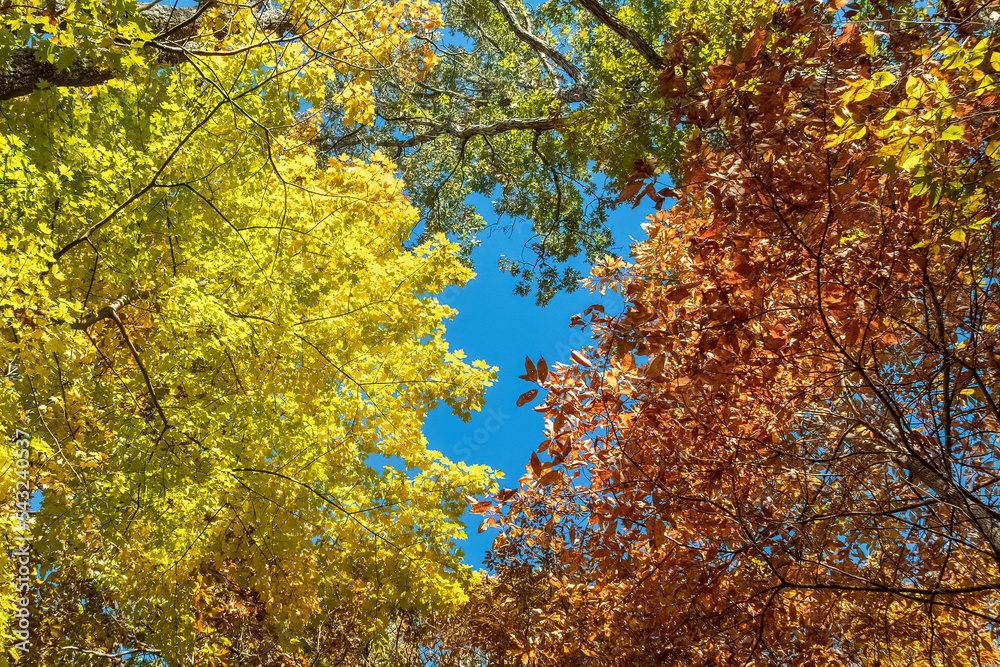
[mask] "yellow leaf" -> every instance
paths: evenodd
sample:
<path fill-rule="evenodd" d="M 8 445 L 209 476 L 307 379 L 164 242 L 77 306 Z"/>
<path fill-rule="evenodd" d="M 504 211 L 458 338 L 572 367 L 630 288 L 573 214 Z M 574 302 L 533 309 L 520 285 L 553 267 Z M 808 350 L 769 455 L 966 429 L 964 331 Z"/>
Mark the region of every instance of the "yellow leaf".
<path fill-rule="evenodd" d="M 866 53 L 870 56 L 874 56 L 876 54 L 878 45 L 877 38 L 874 32 L 870 32 L 863 35 L 862 40 Z"/>
<path fill-rule="evenodd" d="M 926 89 L 926 87 L 922 80 L 913 76 L 909 76 L 906 81 L 905 88 L 907 95 L 911 97 L 921 97 Z"/>
<path fill-rule="evenodd" d="M 880 89 L 891 85 L 897 81 L 897 77 L 893 74 L 889 72 L 878 72 L 873 75 L 872 79 L 875 89 Z"/>
<path fill-rule="evenodd" d="M 846 140 L 851 141 L 858 140 L 864 137 L 867 133 L 867 129 L 865 125 L 858 124 L 851 128 L 846 132 Z"/>
<path fill-rule="evenodd" d="M 939 138 L 941 140 L 957 140 L 962 138 L 964 134 L 964 128 L 957 125 L 951 125 L 942 132 Z"/>
<path fill-rule="evenodd" d="M 900 168 L 909 170 L 915 167 L 921 162 L 923 155 L 923 151 L 919 149 L 915 149 L 906 154 L 906 157 L 901 159 Z"/>

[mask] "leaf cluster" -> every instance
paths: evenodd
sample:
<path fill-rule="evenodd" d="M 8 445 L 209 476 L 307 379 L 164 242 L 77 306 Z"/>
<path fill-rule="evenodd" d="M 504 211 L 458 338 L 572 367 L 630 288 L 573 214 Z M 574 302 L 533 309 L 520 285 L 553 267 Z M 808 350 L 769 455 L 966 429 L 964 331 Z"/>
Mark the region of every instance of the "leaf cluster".
<path fill-rule="evenodd" d="M 486 521 L 502 526 L 492 561 L 502 582 L 527 568 L 547 574 L 553 588 L 517 654 L 538 664 L 641 664 L 645 661 L 696 664 L 991 664 L 997 660 L 996 590 L 1000 549 L 997 515 L 997 286 L 997 87 L 991 7 L 952 2 L 922 23 L 901 20 L 905 10 L 877 2 L 867 14 L 839 2 L 827 8 L 793 3 L 782 31 L 756 30 L 739 51 L 697 74 L 697 85 L 674 85 L 675 71 L 660 74 L 664 92 L 676 102 L 675 121 L 692 128 L 683 148 L 675 207 L 651 215 L 630 264 L 611 259 L 593 271 L 591 289 L 620 291 L 628 305 L 619 316 L 589 312 L 596 345 L 532 377 L 544 390 L 545 438 L 516 489 L 496 495 Z M 635 173 L 633 183 L 652 182 L 651 174 Z"/>

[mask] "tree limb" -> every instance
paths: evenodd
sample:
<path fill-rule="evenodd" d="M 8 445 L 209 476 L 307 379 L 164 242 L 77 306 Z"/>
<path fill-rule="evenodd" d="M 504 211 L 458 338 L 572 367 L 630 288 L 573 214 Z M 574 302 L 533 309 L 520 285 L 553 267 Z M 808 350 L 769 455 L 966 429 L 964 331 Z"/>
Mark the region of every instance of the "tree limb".
<path fill-rule="evenodd" d="M 93 86 L 107 81 L 113 77 L 112 69 L 85 59 L 78 60 L 68 69 L 60 70 L 53 64 L 36 60 L 36 49 L 28 47 L 13 49 L 9 65 L 0 68 L 0 100 L 12 99 L 29 94 L 35 89 L 39 82 L 43 80 L 56 87 L 85 86 Z"/>
<path fill-rule="evenodd" d="M 106 64 L 90 59 L 79 59 L 61 70 L 51 63 L 38 61 L 36 47 L 22 47 L 13 50 L 9 63 L 0 68 L 0 100 L 14 99 L 31 93 L 42 80 L 55 87 L 83 87 L 101 84 L 119 75 Z M 218 38 L 216 30 L 201 36 L 201 29 L 204 23 L 203 16 L 215 2 L 207 2 L 199 6 L 181 7 L 152 4 L 143 5 L 137 12 L 157 35 L 146 44 L 160 52 L 159 59 L 166 64 L 177 64 L 187 59 L 185 52 L 188 48 L 192 39 L 197 40 L 199 36 Z M 271 8 L 254 14 L 255 27 L 263 33 L 295 33 L 296 29 L 281 9 Z M 106 49 L 99 49 L 97 53 L 108 53 Z"/>
<path fill-rule="evenodd" d="M 533 34 L 520 24 L 510 6 L 503 0 L 490 0 L 518 38 L 544 57 L 555 63 L 576 83 L 581 83 L 584 78 L 582 72 L 560 52 Z"/>
<path fill-rule="evenodd" d="M 133 343 L 116 310 L 112 310 L 109 316 L 115 323 L 118 327 L 129 350 L 134 360 L 138 366 L 144 378 L 147 389 L 154 407 L 155 406 L 164 426 L 164 431 L 169 427 L 169 423 L 153 389 L 149 375 L 142 362 L 137 349 Z"/>
<path fill-rule="evenodd" d="M 100 657 L 113 658 L 121 658 L 127 655 L 137 653 L 141 653 L 153 655 L 161 655 L 161 651 L 157 649 L 147 648 L 138 648 L 122 649 L 116 653 L 109 653 L 73 646 L 64 646 L 60 649 L 66 651 L 74 651 L 88 654 Z"/>
<path fill-rule="evenodd" d="M 664 69 L 667 65 L 666 61 L 634 30 L 609 13 L 597 0 L 577 0 L 578 4 L 589 12 L 601 23 L 630 43 L 635 50 L 657 71 Z"/>
<path fill-rule="evenodd" d="M 149 294 L 148 291 L 134 291 L 125 295 L 96 311 L 72 320 L 70 324 L 71 329 L 78 330 L 85 330 L 100 320 L 111 318 L 121 308 L 137 299 L 147 298 Z"/>
<path fill-rule="evenodd" d="M 420 119 L 410 119 L 405 122 L 412 124 L 427 126 L 429 130 L 405 139 L 383 139 L 372 142 L 373 146 L 389 148 L 405 149 L 421 145 L 442 136 L 449 136 L 456 139 L 465 140 L 475 136 L 491 137 L 505 132 L 521 130 L 546 131 L 558 128 L 562 122 L 558 117 L 507 118 L 491 124 L 474 124 L 462 126 L 452 121 L 437 123 Z M 336 153 L 342 149 L 366 143 L 362 138 L 346 137 L 334 142 L 330 142 L 322 148 L 326 152 Z"/>
<path fill-rule="evenodd" d="M 937 500 L 961 512 L 971 520 L 990 549 L 995 559 L 1000 563 L 1000 515 L 981 499 L 944 471 L 940 470 L 924 457 L 903 444 L 894 426 L 889 426 L 889 432 L 885 432 L 870 420 L 862 418 L 858 419 L 875 437 L 859 435 L 852 432 L 845 434 L 845 439 L 858 451 L 883 455 L 909 474 L 909 483 L 921 486 L 932 493 Z M 827 431 L 837 431 L 837 427 L 817 416 L 805 418 L 814 426 Z"/>

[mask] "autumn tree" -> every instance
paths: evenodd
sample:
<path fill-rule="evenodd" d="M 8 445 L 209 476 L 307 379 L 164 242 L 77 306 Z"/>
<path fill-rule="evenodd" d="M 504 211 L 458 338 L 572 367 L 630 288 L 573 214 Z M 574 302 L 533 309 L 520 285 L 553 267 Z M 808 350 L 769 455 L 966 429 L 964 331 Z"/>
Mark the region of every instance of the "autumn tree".
<path fill-rule="evenodd" d="M 426 2 L 370 3 L 362 5 L 349 2 L 326 3 L 321 0 L 291 0 L 284 2 L 219 3 L 212 0 L 182 7 L 178 2 L 132 2 L 109 3 L 92 0 L 74 2 L 33 0 L 6 6 L 0 16 L 0 101 L 25 96 L 40 87 L 82 87 L 141 75 L 150 64 L 166 67 L 209 59 L 243 61 L 250 52 L 267 52 L 281 69 L 301 75 L 315 71 L 309 83 L 320 90 L 328 77 L 341 84 L 377 64 L 409 57 L 409 39 L 440 26 L 440 9 Z M 365 75 L 355 83 L 363 88 Z"/>
<path fill-rule="evenodd" d="M 697 60 L 708 63 L 754 29 L 773 21 L 774 0 L 694 2 L 633 0 L 619 6 L 588 0 L 573 3 L 556 0 L 536 6 L 503 0 L 459 0 L 443 3 L 449 26 L 442 31 L 440 8 L 426 2 L 328 3 L 322 0 L 259 1 L 240 3 L 119 2 L 34 0 L 8 7 L 0 18 L 0 100 L 26 95 L 39 86 L 82 87 L 137 75 L 150 60 L 165 67 L 208 59 L 238 59 L 252 50 L 274 51 L 289 76 L 305 72 L 315 92 L 329 89 L 322 108 L 321 157 L 386 151 L 400 167 L 407 190 L 421 212 L 425 240 L 445 231 L 460 241 L 466 259 L 480 233 L 498 213 L 507 232 L 520 220 L 530 221 L 536 239 L 521 257 L 501 258 L 501 268 L 519 278 L 517 291 L 545 302 L 558 290 L 576 288 L 580 274 L 566 262 L 580 253 L 593 262 L 614 244 L 605 222 L 619 185 L 631 169 L 633 155 L 659 160 L 661 171 L 675 165 L 680 138 L 667 121 L 669 109 L 656 91 L 656 76 L 670 62 L 662 50 L 662 41 L 696 26 L 707 37 Z M 497 199 L 494 211 L 478 211 L 466 201 L 470 192 Z"/>
<path fill-rule="evenodd" d="M 439 235 L 415 246 L 407 242 L 418 219 L 389 160 L 381 154 L 339 155 L 318 170 L 313 146 L 326 81 L 342 81 L 344 103 L 365 107 L 364 73 L 372 59 L 410 59 L 414 34 L 439 24 L 440 13 L 423 2 L 342 7 L 324 20 L 322 5 L 286 5 L 300 33 L 260 32 L 261 9 L 200 5 L 174 33 L 119 5 L 19 6 L 0 15 L 2 76 L 22 79 L 23 87 L 0 103 L 0 318 L 0 422 L 4 428 L 2 614 L 5 651 L 22 658 L 9 622 L 20 595 L 14 592 L 14 537 L 31 537 L 30 639 L 24 661 L 33 665 L 142 664 L 152 659 L 169 665 L 320 664 L 378 648 L 400 616 L 454 607 L 470 574 L 454 549 L 462 532 L 463 494 L 485 492 L 492 480 L 487 469 L 452 462 L 430 448 L 420 429 L 427 412 L 442 403 L 465 418 L 480 406 L 492 372 L 483 362 L 468 363 L 444 341 L 444 323 L 453 313 L 432 296 L 473 275 L 457 258 L 458 247 Z M 164 60 L 169 37 L 195 27 L 180 60 Z M 16 468 L 15 428 L 30 435 L 29 466 Z M 37 79 L 29 86 L 18 63 L 31 50 Z M 94 79 L 76 76 L 87 69 L 103 73 Z"/>
<path fill-rule="evenodd" d="M 690 34 L 672 44 L 676 65 L 660 74 L 660 91 L 677 104 L 673 121 L 691 128 L 674 188 L 652 191 L 677 203 L 650 216 L 632 264 L 611 259 L 591 277 L 592 289 L 621 291 L 628 305 L 620 315 L 588 311 L 596 341 L 566 365 L 527 361 L 525 378 L 545 388 L 545 438 L 517 489 L 494 497 L 483 526 L 501 525 L 491 560 L 503 581 L 529 568 L 548 576 L 552 591 L 534 610 L 535 629 L 518 638 L 517 656 L 534 665 L 737 664 L 866 665 L 996 664 L 1000 551 L 997 382 L 998 272 L 998 51 L 995 3 L 849 3 L 789 4 L 781 30 L 758 30 L 729 57 L 701 71 L 686 66 L 686 55 L 700 37 Z M 655 176 L 640 168 L 625 196 L 640 201 Z"/>
<path fill-rule="evenodd" d="M 519 257 L 500 258 L 501 268 L 518 278 L 517 291 L 545 303 L 557 290 L 574 290 L 581 275 L 566 262 L 578 254 L 590 261 L 598 260 L 614 243 L 606 224 L 608 213 L 637 156 L 660 160 L 661 168 L 676 163 L 680 135 L 668 122 L 671 103 L 657 93 L 657 74 L 671 63 L 662 51 L 663 39 L 697 26 L 707 38 L 697 58 L 706 63 L 725 53 L 746 33 L 771 21 L 773 1 L 708 2 L 635 0 L 605 5 L 597 1 L 526 3 L 503 0 L 453 0 L 442 4 L 447 23 L 444 29 L 421 36 L 425 57 L 436 64 L 427 77 L 416 79 L 401 76 L 399 68 L 381 68 L 372 76 L 373 104 L 367 117 L 360 117 L 330 99 L 318 147 L 332 155 L 357 146 L 385 151 L 399 163 L 407 189 L 421 210 L 426 235 L 449 231 L 469 250 L 476 245 L 477 234 L 488 227 L 510 231 L 519 220 L 531 223 L 533 245 Z M 492 210 L 478 210 L 466 199 L 471 192 L 494 201 Z"/>

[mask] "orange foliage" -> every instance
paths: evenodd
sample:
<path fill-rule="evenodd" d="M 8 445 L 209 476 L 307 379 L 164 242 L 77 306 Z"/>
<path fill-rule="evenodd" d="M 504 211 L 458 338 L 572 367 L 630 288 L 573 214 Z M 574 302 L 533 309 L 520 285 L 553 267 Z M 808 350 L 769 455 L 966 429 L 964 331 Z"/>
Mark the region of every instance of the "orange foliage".
<path fill-rule="evenodd" d="M 952 3 L 949 17 L 918 24 L 899 21 L 895 9 L 876 2 L 868 14 L 846 24 L 813 2 L 789 7 L 780 26 L 754 33 L 742 53 L 677 86 L 685 43 L 672 48 L 677 65 L 661 92 L 672 97 L 675 121 L 692 125 L 679 184 L 665 191 L 652 188 L 653 169 L 641 160 L 624 198 L 675 196 L 677 204 L 650 217 L 646 240 L 633 249 L 634 265 L 611 261 L 591 279 L 595 289 L 617 288 L 628 302 L 620 317 L 589 311 L 597 345 L 574 355 L 573 365 L 531 365 L 525 378 L 547 389 L 545 438 L 515 493 L 496 496 L 486 520 L 503 527 L 490 558 L 501 582 L 528 567 L 549 577 L 549 592 L 513 651 L 532 665 L 761 665 L 996 664 L 1000 549 L 999 277 L 997 119 L 996 42 L 984 17 L 996 8 Z"/>

